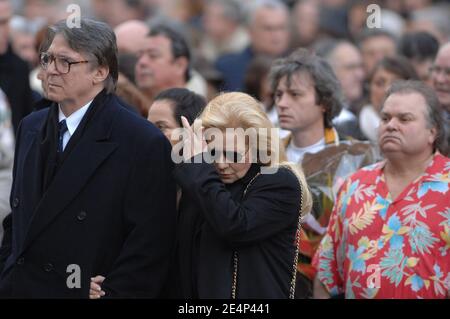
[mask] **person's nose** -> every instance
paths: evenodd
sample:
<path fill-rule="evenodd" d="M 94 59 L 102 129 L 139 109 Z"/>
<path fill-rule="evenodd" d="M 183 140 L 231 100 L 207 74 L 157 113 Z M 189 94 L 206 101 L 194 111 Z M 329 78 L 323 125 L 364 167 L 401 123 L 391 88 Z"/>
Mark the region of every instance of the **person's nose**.
<path fill-rule="evenodd" d="M 139 67 L 144 67 L 150 64 L 150 59 L 147 53 L 144 53 L 139 56 L 137 61 L 136 64 Z"/>
<path fill-rule="evenodd" d="M 386 130 L 392 132 L 390 131 L 394 131 L 398 129 L 398 120 L 394 117 L 390 118 L 392 119 L 387 120 L 389 121 L 385 124 L 386 126 Z"/>
<path fill-rule="evenodd" d="M 446 78 L 444 72 L 440 71 L 434 71 L 432 74 L 433 81 L 440 84 L 445 82 Z"/>
<path fill-rule="evenodd" d="M 363 66 L 361 65 L 360 67 L 356 69 L 356 76 L 358 80 L 358 81 L 362 82 L 364 80 L 365 76 L 365 72 Z"/>
<path fill-rule="evenodd" d="M 216 166 L 219 171 L 223 171 L 227 169 L 229 166 L 228 162 L 227 164 L 226 161 L 222 158 L 216 162 Z"/>
<path fill-rule="evenodd" d="M 282 109 L 287 109 L 289 107 L 290 103 L 289 99 L 286 94 L 282 94 L 278 99 L 277 103 L 276 103 L 279 108 Z"/>
<path fill-rule="evenodd" d="M 45 74 L 50 75 L 59 74 L 58 70 L 56 68 L 56 62 L 57 61 L 53 60 L 49 62 L 46 69 L 42 71 L 45 77 Z"/>

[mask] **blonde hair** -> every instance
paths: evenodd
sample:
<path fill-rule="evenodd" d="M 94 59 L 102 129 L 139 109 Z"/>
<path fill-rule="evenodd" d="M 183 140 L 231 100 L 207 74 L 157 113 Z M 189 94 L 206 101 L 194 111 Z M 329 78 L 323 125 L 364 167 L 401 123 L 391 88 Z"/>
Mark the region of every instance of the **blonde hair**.
<path fill-rule="evenodd" d="M 285 149 L 276 134 L 278 141 L 272 141 L 272 134 L 270 129 L 274 128 L 264 111 L 262 105 L 255 99 L 248 94 L 236 92 L 220 94 L 209 102 L 199 117 L 201 124 L 205 129 L 214 128 L 224 131 L 228 128 L 241 128 L 245 130 L 252 128 L 256 129 L 257 133 L 257 138 L 259 142 L 251 146 L 260 152 L 268 152 L 265 154 L 275 154 L 279 156 L 270 156 L 270 161 L 267 163 L 261 163 L 261 165 L 275 167 L 285 167 L 292 171 L 297 178 L 301 187 L 302 197 L 302 205 L 301 212 L 302 216 L 309 212 L 312 206 L 312 197 L 307 185 L 305 176 L 302 170 L 298 165 L 286 161 Z"/>

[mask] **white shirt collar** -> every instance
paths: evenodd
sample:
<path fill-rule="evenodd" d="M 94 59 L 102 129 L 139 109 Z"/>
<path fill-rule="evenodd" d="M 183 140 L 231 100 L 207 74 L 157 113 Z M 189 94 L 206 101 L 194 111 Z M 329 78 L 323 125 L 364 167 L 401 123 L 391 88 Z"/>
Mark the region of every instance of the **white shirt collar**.
<path fill-rule="evenodd" d="M 84 106 L 73 113 L 68 117 L 66 117 L 59 106 L 59 122 L 60 122 L 65 119 L 70 136 L 72 136 L 75 131 L 80 123 L 82 119 L 87 111 L 93 100 L 91 100 L 85 105 Z"/>

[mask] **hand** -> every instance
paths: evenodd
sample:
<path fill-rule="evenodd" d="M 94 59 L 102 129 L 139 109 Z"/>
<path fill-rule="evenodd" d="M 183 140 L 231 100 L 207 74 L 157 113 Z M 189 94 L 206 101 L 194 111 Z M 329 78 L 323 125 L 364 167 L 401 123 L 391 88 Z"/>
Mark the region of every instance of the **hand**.
<path fill-rule="evenodd" d="M 183 151 L 183 155 L 184 161 L 188 161 L 193 157 L 206 151 L 207 149 L 207 144 L 203 132 L 204 128 L 196 123 L 191 126 L 186 118 L 182 115 L 181 120 L 186 133 L 183 140 L 184 144 Z"/>
<path fill-rule="evenodd" d="M 101 285 L 105 279 L 105 277 L 98 275 L 98 276 L 91 278 L 90 289 L 89 295 L 89 299 L 99 299 L 104 296 L 105 296 L 105 292 L 101 289 Z"/>

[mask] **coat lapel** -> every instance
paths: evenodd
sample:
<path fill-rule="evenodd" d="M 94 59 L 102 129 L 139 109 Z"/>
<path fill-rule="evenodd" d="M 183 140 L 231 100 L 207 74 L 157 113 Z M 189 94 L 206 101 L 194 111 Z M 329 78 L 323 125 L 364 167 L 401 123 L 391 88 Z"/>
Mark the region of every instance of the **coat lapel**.
<path fill-rule="evenodd" d="M 74 200 L 86 184 L 92 175 L 96 173 L 97 169 L 114 151 L 118 147 L 118 143 L 113 143 L 109 141 L 109 136 L 113 122 L 113 118 L 117 115 L 118 108 L 105 104 L 95 115 L 83 135 L 59 169 L 45 194 L 43 196 L 34 213 L 29 230 L 23 247 L 24 251 L 28 246 L 64 209 L 70 202 Z"/>

